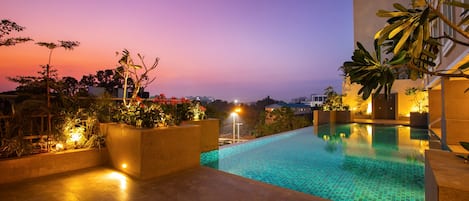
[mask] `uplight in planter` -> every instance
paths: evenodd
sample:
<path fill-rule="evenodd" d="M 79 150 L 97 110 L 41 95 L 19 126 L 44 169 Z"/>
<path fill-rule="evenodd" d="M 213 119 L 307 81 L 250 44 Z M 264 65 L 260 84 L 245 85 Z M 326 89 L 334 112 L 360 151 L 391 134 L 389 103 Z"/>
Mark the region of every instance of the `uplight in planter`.
<path fill-rule="evenodd" d="M 56 151 L 63 151 L 64 149 L 64 145 L 61 143 L 57 143 L 56 146 Z"/>
<path fill-rule="evenodd" d="M 75 133 L 71 133 L 70 140 L 75 143 L 76 143 L 81 139 L 82 135 L 82 134 L 77 132 Z"/>

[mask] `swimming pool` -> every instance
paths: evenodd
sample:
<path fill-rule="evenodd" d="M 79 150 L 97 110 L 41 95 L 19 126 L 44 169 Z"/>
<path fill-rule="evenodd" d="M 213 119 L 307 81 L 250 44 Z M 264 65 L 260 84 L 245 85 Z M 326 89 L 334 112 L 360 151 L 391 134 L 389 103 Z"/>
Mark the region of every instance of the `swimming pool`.
<path fill-rule="evenodd" d="M 201 155 L 201 164 L 212 168 L 282 187 L 333 200 L 424 200 L 424 150 L 428 148 L 427 129 L 414 129 L 404 126 L 387 126 L 360 124 L 344 124 L 342 125 L 325 125 L 317 127 L 309 127 L 251 141 L 241 144 L 222 147 L 220 150 L 205 153 Z"/>

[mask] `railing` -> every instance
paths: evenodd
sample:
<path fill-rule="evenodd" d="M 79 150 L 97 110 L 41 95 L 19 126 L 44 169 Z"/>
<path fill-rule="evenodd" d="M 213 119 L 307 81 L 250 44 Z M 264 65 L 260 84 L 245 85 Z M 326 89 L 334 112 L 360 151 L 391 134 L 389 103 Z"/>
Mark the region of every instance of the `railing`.
<path fill-rule="evenodd" d="M 22 127 L 17 131 L 21 133 L 13 133 L 12 129 L 14 129 L 15 124 L 20 122 L 14 122 L 13 116 L 2 115 L 0 118 L 0 139 L 4 139 L 12 136 L 16 136 L 21 135 L 23 139 L 28 142 L 32 145 L 33 153 L 46 151 L 47 149 L 48 134 L 47 127 L 47 115 L 33 115 L 28 118 L 27 125 L 26 127 Z"/>

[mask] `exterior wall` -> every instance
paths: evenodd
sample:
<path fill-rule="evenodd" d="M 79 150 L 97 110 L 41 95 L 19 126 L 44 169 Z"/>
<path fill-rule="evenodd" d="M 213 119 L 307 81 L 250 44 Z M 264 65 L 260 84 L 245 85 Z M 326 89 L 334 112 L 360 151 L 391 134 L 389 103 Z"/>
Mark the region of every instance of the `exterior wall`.
<path fill-rule="evenodd" d="M 199 125 L 201 128 L 201 135 L 200 144 L 201 152 L 206 152 L 218 149 L 219 147 L 218 140 L 220 131 L 219 126 L 219 120 L 217 119 L 208 119 L 204 120 L 194 121 L 189 121 L 183 122 L 183 125 Z"/>
<path fill-rule="evenodd" d="M 22 180 L 44 176 L 76 170 L 98 166 L 105 165 L 108 163 L 108 153 L 107 149 L 103 149 L 99 150 L 95 149 L 83 149 L 79 150 L 74 150 L 62 152 L 41 154 L 12 159 L 0 160 L 0 184 L 23 181 Z"/>
<path fill-rule="evenodd" d="M 442 103 L 441 94 L 441 90 L 433 89 L 429 91 L 429 127 L 432 129 L 441 129 L 441 107 Z"/>
<path fill-rule="evenodd" d="M 459 45 L 451 42 L 447 52 L 441 51 L 439 53 L 439 63 L 437 63 L 437 69 L 441 70 L 446 69 L 456 69 L 465 59 L 466 63 L 469 58 L 469 49 L 465 46 Z M 456 25 L 461 19 L 461 14 L 464 9 L 458 8 L 453 9 L 453 16 L 455 19 Z M 440 82 L 440 77 L 429 77 L 429 87 L 437 86 Z M 454 35 L 457 40 L 464 41 L 468 40 L 465 38 L 455 31 L 454 30 Z M 444 33 L 441 22 L 439 26 L 438 34 L 442 36 Z M 466 33 L 468 29 L 466 25 Z"/>
<path fill-rule="evenodd" d="M 391 92 L 397 94 L 397 105 L 396 103 L 397 110 L 396 119 L 408 119 L 412 110 L 414 106 L 413 97 L 405 95 L 406 89 L 413 87 L 419 88 L 423 88 L 424 84 L 423 80 L 414 80 L 406 79 L 404 80 L 396 80 L 393 85 Z M 361 100 L 361 96 L 358 96 L 358 92 L 361 86 L 356 84 L 344 83 L 343 90 L 343 94 L 347 95 L 343 97 L 343 103 L 350 106 L 352 112 L 357 113 L 359 112 L 367 114 L 371 114 L 371 110 L 367 112 L 368 106 L 371 102 L 372 97 L 360 102 L 357 100 Z"/>
<path fill-rule="evenodd" d="M 423 80 L 416 80 L 405 79 L 401 80 L 395 80 L 395 81 L 392 88 L 391 93 L 396 93 L 398 94 L 397 99 L 397 105 L 396 105 L 398 109 L 397 114 L 397 118 L 400 119 L 405 119 L 410 117 L 410 112 L 417 112 L 412 108 L 416 107 L 416 106 L 413 100 L 413 97 L 405 94 L 406 90 L 406 89 L 414 87 L 417 88 L 424 88 L 424 84 Z M 423 103 L 427 105 L 429 104 L 427 103 Z"/>
<path fill-rule="evenodd" d="M 445 100 L 444 104 L 446 124 L 446 141 L 447 145 L 459 144 L 460 141 L 469 141 L 469 129 L 466 128 L 469 123 L 469 104 L 467 104 L 469 101 L 469 93 L 463 93 L 469 86 L 469 80 L 449 80 L 445 79 L 445 87 L 443 91 Z"/>
<path fill-rule="evenodd" d="M 188 125 L 163 128 L 143 129 L 121 124 L 109 124 L 107 129 L 106 140 L 111 160 L 113 167 L 121 171 L 139 179 L 149 179 L 168 174 L 200 165 L 200 142 L 201 128 L 197 125 Z"/>
<path fill-rule="evenodd" d="M 393 7 L 393 3 L 399 3 L 405 6 L 410 5 L 411 0 L 397 0 L 393 1 L 385 0 L 373 0 L 372 3 L 368 0 L 353 0 L 354 26 L 354 40 L 355 44 L 358 41 L 362 43 L 366 49 L 370 50 L 374 50 L 373 45 L 373 37 L 377 31 L 383 27 L 386 23 L 386 18 L 383 18 L 376 16 L 376 12 L 380 9 L 389 10 L 395 10 Z"/>

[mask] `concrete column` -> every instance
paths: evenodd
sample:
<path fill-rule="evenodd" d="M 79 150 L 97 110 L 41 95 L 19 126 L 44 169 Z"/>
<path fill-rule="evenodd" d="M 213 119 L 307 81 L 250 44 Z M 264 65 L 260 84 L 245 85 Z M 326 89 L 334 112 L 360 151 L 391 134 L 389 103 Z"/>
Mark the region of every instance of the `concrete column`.
<path fill-rule="evenodd" d="M 445 101 L 446 103 L 445 98 L 447 91 L 445 88 L 449 81 L 449 78 L 442 77 L 440 78 L 441 82 L 441 139 L 441 143 L 443 147 L 447 147 L 447 132 L 446 113 L 447 107 Z"/>

